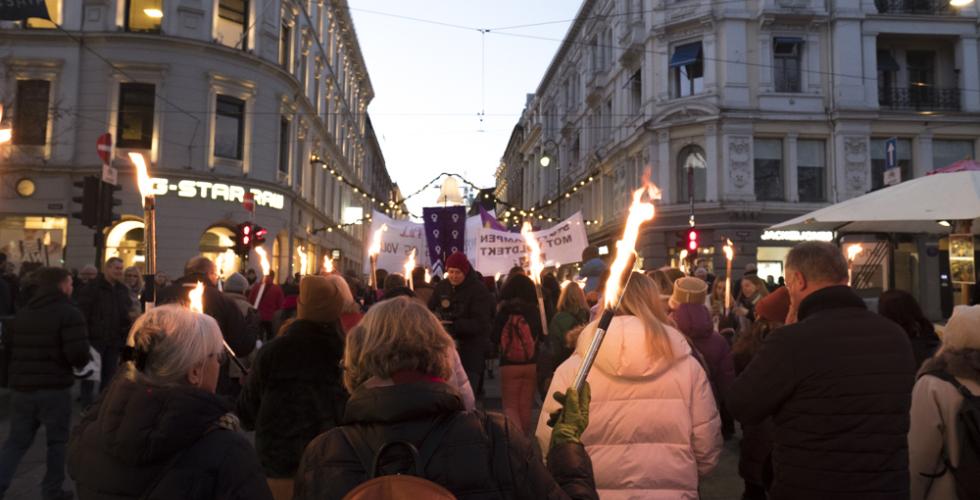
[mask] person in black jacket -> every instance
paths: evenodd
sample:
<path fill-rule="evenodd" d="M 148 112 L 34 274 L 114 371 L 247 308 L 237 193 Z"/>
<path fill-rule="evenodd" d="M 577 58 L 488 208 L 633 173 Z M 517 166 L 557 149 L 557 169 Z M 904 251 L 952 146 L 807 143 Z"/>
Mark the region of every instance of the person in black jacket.
<path fill-rule="evenodd" d="M 915 363 L 908 337 L 898 325 L 866 309 L 864 302 L 847 285 L 847 264 L 840 250 L 830 243 L 806 242 L 793 247 L 786 259 L 786 283 L 792 303 L 798 307 L 798 322 L 782 328 L 768 336 L 755 356 L 731 387 L 727 400 L 731 414 L 744 423 L 755 424 L 773 416 L 773 482 L 769 493 L 773 499 L 907 499 L 909 495 L 909 473 L 907 437 Z"/>
<path fill-rule="evenodd" d="M 340 364 L 344 346 L 339 320 L 345 304 L 340 287 L 348 286 L 339 275 L 322 276 L 308 275 L 301 279 L 297 319 L 286 326 L 285 331 L 260 349 L 238 402 L 238 412 L 245 428 L 256 430 L 256 446 L 271 487 L 278 497 L 291 498 L 293 481 L 303 450 L 319 434 L 340 424 L 347 396 L 341 382 Z"/>
<path fill-rule="evenodd" d="M 306 448 L 296 478 L 296 499 L 339 499 L 368 478 L 368 471 L 377 456 L 380 467 L 376 475 L 394 474 L 413 470 L 409 446 L 426 451 L 421 468 L 424 478 L 443 486 L 459 499 L 492 498 L 540 499 L 545 498 L 597 498 L 590 460 L 579 439 L 588 422 L 589 389 L 583 389 L 581 396 L 571 388 L 566 392 L 564 409 L 553 433 L 547 469 L 533 453 L 529 442 L 512 422 L 477 411 L 465 412 L 457 390 L 446 383 L 452 371 L 450 353 L 454 343 L 433 315 L 412 298 L 400 297 L 380 302 L 370 309 L 361 323 L 348 334 L 344 362 L 344 384 L 352 394 L 345 412 L 344 425 L 320 435 Z M 394 442 L 405 443 L 397 447 L 383 446 Z"/>
<path fill-rule="evenodd" d="M 534 283 L 525 275 L 514 275 L 508 279 L 501 291 L 500 301 L 494 321 L 491 340 L 500 353 L 501 393 L 504 412 L 518 427 L 522 432 L 527 433 L 533 430 L 531 416 L 536 381 L 538 353 L 536 349 L 537 342 L 544 337 Z M 522 333 L 530 334 L 530 342 L 520 338 Z"/>
<path fill-rule="evenodd" d="M 46 499 L 71 498 L 71 493 L 62 490 L 65 474 L 65 452 L 71 417 L 71 388 L 74 382 L 73 368 L 82 368 L 90 361 L 89 347 L 83 315 L 71 304 L 72 278 L 67 269 L 48 267 L 35 272 L 33 278 L 37 288 L 33 298 L 17 314 L 8 341 L 10 346 L 9 385 L 12 391 L 10 402 L 10 432 L 0 454 L 0 498 L 6 492 L 22 457 L 31 446 L 39 426 L 44 425 L 47 444 L 47 469 L 41 485 L 42 497 Z"/>
<path fill-rule="evenodd" d="M 447 279 L 441 281 L 436 285 L 428 306 L 439 318 L 446 329 L 456 341 L 459 354 L 468 378 L 473 388 L 479 392 L 482 382 L 487 351 L 490 347 L 489 335 L 491 322 L 492 300 L 490 293 L 481 281 L 464 254 L 457 252 L 446 259 Z"/>
<path fill-rule="evenodd" d="M 246 327 L 245 320 L 234 300 L 222 294 L 216 287 L 218 280 L 217 268 L 207 257 L 199 256 L 191 259 L 185 265 L 184 276 L 174 281 L 172 285 L 158 292 L 156 299 L 158 305 L 173 303 L 187 304 L 189 300 L 189 293 L 200 281 L 204 286 L 203 303 L 204 313 L 215 319 L 226 342 L 238 357 L 247 357 L 255 348 L 257 337 L 254 331 Z M 237 397 L 237 384 L 233 383 L 228 373 L 228 361 L 224 361 L 219 377 L 217 393 L 224 396 Z"/>
<path fill-rule="evenodd" d="M 92 280 L 78 296 L 76 300 L 86 319 L 90 343 L 101 356 L 100 392 L 108 386 L 116 371 L 119 361 L 120 351 L 131 324 L 129 313 L 131 306 L 128 289 L 123 283 L 123 263 L 121 259 L 114 257 L 107 260 L 103 268 L 103 274 Z M 85 380 L 81 384 L 80 398 L 83 407 L 89 406 L 93 401 L 94 382 Z"/>
<path fill-rule="evenodd" d="M 111 499 L 246 499 L 267 500 L 272 498 L 253 447 L 237 429 L 237 420 L 221 399 L 215 395 L 221 359 L 225 356 L 221 334 L 214 319 L 188 310 L 178 305 L 166 305 L 153 308 L 137 320 L 127 342 L 134 352 L 134 361 L 125 364 L 104 395 L 73 431 L 69 444 L 69 471 L 81 500 Z"/>

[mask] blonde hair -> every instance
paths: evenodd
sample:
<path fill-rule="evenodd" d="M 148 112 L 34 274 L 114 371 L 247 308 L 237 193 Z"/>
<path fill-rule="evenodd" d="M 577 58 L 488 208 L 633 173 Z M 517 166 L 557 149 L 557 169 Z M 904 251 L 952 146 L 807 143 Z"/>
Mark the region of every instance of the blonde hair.
<path fill-rule="evenodd" d="M 647 336 L 649 352 L 656 357 L 669 358 L 673 356 L 667 331 L 664 325 L 674 325 L 668 317 L 660 297 L 660 291 L 656 282 L 646 275 L 634 272 L 630 277 L 627 284 L 619 307 L 615 315 L 629 315 L 637 317 L 644 324 Z M 593 330 L 598 326 L 596 321 L 588 327 Z"/>
<path fill-rule="evenodd" d="M 346 338 L 347 343 L 343 361 L 345 387 L 352 392 L 371 377 L 388 378 L 397 371 L 411 370 L 448 380 L 452 374 L 452 366 L 448 350 L 454 348 L 453 340 L 433 314 L 416 300 L 406 297 L 397 297 L 374 304 L 359 324 L 350 331 Z"/>
<path fill-rule="evenodd" d="M 143 360 L 140 372 L 147 380 L 158 385 L 182 385 L 188 383 L 187 376 L 191 369 L 207 360 L 209 356 L 223 354 L 223 339 L 217 322 L 210 316 L 190 311 L 179 305 L 171 304 L 152 308 L 137 319 L 130 330 L 126 344 L 132 346 Z"/>
<path fill-rule="evenodd" d="M 715 279 L 711 295 L 713 301 L 723 301 L 725 297 L 725 286 L 726 278 L 720 276 Z"/>
<path fill-rule="evenodd" d="M 665 271 L 661 269 L 651 271 L 647 271 L 646 276 L 652 280 L 661 294 L 668 295 L 672 294 L 673 288 L 673 283 Z"/>
<path fill-rule="evenodd" d="M 749 280 L 756 288 L 760 298 L 767 296 L 769 293 L 768 288 L 766 284 L 762 279 L 755 275 L 743 276 L 742 281 Z"/>
<path fill-rule="evenodd" d="M 583 310 L 588 311 L 589 307 L 584 292 L 577 282 L 572 281 L 566 284 L 562 289 L 556 307 L 557 311 L 564 311 L 573 312 Z"/>

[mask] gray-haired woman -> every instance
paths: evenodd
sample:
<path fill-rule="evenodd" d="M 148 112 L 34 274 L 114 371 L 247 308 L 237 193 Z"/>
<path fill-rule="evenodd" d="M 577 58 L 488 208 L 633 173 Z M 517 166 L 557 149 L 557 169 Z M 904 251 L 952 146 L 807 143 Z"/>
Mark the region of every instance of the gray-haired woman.
<path fill-rule="evenodd" d="M 254 449 L 237 429 L 237 420 L 215 394 L 221 359 L 224 355 L 221 333 L 215 320 L 209 316 L 191 312 L 175 304 L 153 308 L 139 318 L 130 331 L 127 345 L 133 348 L 133 360 L 127 363 L 103 395 L 74 430 L 69 443 L 69 470 L 81 499 L 111 498 L 272 499 Z"/>

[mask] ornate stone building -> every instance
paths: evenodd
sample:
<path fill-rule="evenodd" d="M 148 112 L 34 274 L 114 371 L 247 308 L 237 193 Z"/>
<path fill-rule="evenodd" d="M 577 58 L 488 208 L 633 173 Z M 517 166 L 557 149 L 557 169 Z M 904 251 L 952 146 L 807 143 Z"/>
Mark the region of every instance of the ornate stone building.
<path fill-rule="evenodd" d="M 72 182 L 102 171 L 95 140 L 104 133 L 113 134 L 113 165 L 119 169 L 122 219 L 106 232 L 108 255 L 120 255 L 128 265 L 142 262 L 142 210 L 127 152 L 142 152 L 150 161 L 151 174 L 158 179 L 158 266 L 170 275 L 180 275 L 184 260 L 200 252 L 214 257 L 230 246 L 234 225 L 251 218 L 241 205 L 243 192 L 257 193 L 254 221 L 268 229 L 267 250 L 279 275 L 316 271 L 325 253 L 337 256 L 339 266 L 361 270 L 364 225 L 339 226 L 384 205 L 396 192 L 366 111 L 374 94 L 345 0 L 46 0 L 55 23 L 35 19 L 0 23 L 0 97 L 6 108 L 4 125 L 12 128 L 13 140 L 0 148 L 0 245 L 14 261 L 41 260 L 77 267 L 93 261 L 92 231 L 68 215 L 77 208 Z"/>
<path fill-rule="evenodd" d="M 687 228 L 692 209 L 702 236 L 701 262 L 717 271 L 725 264 L 719 248 L 726 237 L 736 242 L 736 268 L 758 261 L 761 275 L 780 275 L 783 257 L 796 238 L 825 238 L 830 235 L 764 233 L 766 227 L 817 208 L 883 187 L 887 139 L 896 138 L 897 163 L 905 180 L 975 154 L 980 146 L 980 66 L 977 5 L 953 9 L 946 1 L 862 0 L 679 0 L 586 0 L 518 122 L 498 169 L 498 193 L 507 201 L 548 217 L 566 216 L 578 210 L 601 223 L 590 228 L 591 240 L 606 246 L 620 234 L 627 193 L 637 185 L 645 168 L 664 193 L 656 219 L 643 234 L 640 250 L 647 268 L 673 262 L 680 232 Z M 914 245 L 902 251 L 909 257 L 926 251 Z M 541 167 L 541 156 L 548 156 L 548 167 Z"/>

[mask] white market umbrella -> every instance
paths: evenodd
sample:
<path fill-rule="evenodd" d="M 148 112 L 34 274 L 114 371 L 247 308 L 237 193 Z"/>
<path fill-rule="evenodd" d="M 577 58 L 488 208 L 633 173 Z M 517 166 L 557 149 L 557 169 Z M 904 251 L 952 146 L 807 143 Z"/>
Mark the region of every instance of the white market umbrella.
<path fill-rule="evenodd" d="M 840 233 L 910 233 L 949 234 L 950 228 L 939 224 L 938 221 L 973 220 L 980 218 L 980 169 L 929 175 L 914 179 L 826 207 L 772 226 L 772 230 L 791 230 L 836 231 Z M 980 223 L 973 223 L 973 231 L 980 234 Z"/>

